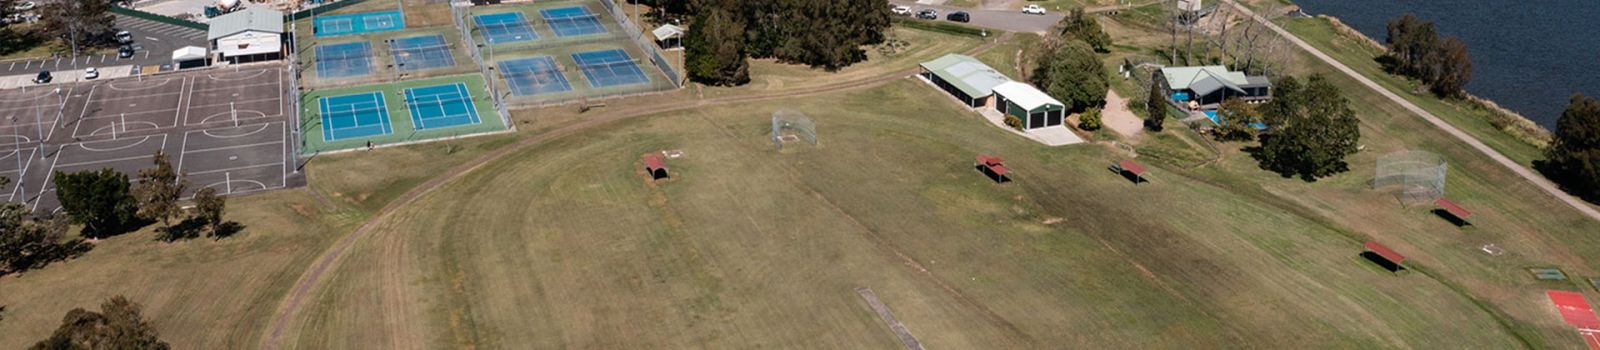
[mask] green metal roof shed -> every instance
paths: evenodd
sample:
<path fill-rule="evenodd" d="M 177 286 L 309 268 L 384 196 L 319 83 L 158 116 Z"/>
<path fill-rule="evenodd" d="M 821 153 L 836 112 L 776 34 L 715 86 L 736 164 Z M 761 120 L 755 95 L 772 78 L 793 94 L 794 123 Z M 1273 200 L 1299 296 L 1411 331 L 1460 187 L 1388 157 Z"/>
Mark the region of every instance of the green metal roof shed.
<path fill-rule="evenodd" d="M 987 97 L 992 96 L 994 87 L 1009 81 L 1009 78 L 983 63 L 972 57 L 959 54 L 948 54 L 939 58 L 920 65 L 923 70 L 923 76 L 964 101 L 970 106 L 975 107 L 982 106 Z"/>

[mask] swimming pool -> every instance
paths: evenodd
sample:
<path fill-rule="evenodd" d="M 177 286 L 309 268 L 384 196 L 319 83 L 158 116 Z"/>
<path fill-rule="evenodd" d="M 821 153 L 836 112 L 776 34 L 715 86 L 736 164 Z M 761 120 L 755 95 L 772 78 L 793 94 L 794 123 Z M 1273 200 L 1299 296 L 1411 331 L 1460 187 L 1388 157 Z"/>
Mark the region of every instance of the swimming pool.
<path fill-rule="evenodd" d="M 1202 113 L 1215 124 L 1220 126 L 1222 122 L 1218 116 L 1216 110 L 1209 110 Z M 1264 123 L 1258 122 L 1252 122 L 1248 124 L 1254 128 L 1258 130 L 1263 130 L 1267 127 Z"/>

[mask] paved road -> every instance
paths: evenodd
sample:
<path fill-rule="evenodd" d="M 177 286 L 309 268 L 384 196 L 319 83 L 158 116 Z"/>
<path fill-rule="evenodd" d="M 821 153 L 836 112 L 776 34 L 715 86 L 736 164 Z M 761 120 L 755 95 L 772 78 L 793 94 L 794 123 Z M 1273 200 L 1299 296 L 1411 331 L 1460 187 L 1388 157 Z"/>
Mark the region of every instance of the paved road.
<path fill-rule="evenodd" d="M 1484 154 L 1488 155 L 1491 159 L 1532 183 L 1539 188 L 1584 214 L 1595 220 L 1600 221 L 1600 212 L 1586 203 L 1560 190 L 1558 186 L 1540 175 L 1510 159 L 1473 137 L 1427 111 L 1404 99 L 1305 42 L 1279 26 L 1230 0 L 1223 0 L 1243 13 L 1248 15 L 1312 55 L 1420 117 Z"/>
<path fill-rule="evenodd" d="M 185 46 L 209 47 L 206 41 L 206 32 L 200 30 L 141 19 L 118 15 L 116 24 L 117 28 L 130 31 L 134 35 L 135 56 L 130 58 L 120 58 L 114 53 L 103 55 L 88 55 L 79 57 L 75 60 L 67 53 L 61 57 L 40 59 L 0 61 L 0 75 L 32 75 L 41 70 L 49 70 L 55 72 L 94 67 L 100 68 L 120 66 L 132 66 L 169 64 L 172 51 Z"/>
<path fill-rule="evenodd" d="M 1038 15 L 1024 14 L 1017 10 L 990 10 L 938 5 L 925 5 L 917 4 L 913 1 L 893 0 L 892 4 L 909 6 L 913 9 L 912 13 L 929 8 L 937 10 L 940 17 L 939 21 L 944 21 L 947 14 L 957 11 L 964 11 L 971 14 L 972 22 L 967 24 L 979 27 L 1008 31 L 1037 33 L 1049 31 L 1050 27 L 1059 22 L 1063 17 L 1059 12 L 1053 11 L 1045 15 Z"/>

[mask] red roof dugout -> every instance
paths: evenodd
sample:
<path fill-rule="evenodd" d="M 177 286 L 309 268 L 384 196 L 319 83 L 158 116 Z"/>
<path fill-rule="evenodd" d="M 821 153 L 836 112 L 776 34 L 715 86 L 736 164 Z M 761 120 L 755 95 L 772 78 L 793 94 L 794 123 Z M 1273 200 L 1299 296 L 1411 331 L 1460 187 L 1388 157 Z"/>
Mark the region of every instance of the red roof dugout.
<path fill-rule="evenodd" d="M 1111 166 L 1112 170 L 1126 176 L 1136 184 L 1146 181 L 1143 176 L 1147 171 L 1143 166 L 1130 159 L 1120 161 Z"/>
<path fill-rule="evenodd" d="M 1459 226 L 1463 226 L 1469 224 L 1466 220 L 1474 214 L 1448 199 L 1440 197 L 1434 203 L 1447 213 L 1455 218 L 1452 222 Z"/>
<path fill-rule="evenodd" d="M 1003 159 L 997 156 L 979 155 L 976 158 L 978 168 L 996 182 L 1004 182 L 1009 181 L 1008 175 L 1011 171 L 1003 165 Z"/>
<path fill-rule="evenodd" d="M 647 172 L 651 175 L 652 179 L 660 179 L 669 177 L 667 168 L 660 156 L 653 153 L 646 155 L 644 160 Z"/>
<path fill-rule="evenodd" d="M 1368 241 L 1364 243 L 1365 249 L 1395 264 L 1401 264 L 1406 258 L 1402 255 L 1375 241 Z"/>

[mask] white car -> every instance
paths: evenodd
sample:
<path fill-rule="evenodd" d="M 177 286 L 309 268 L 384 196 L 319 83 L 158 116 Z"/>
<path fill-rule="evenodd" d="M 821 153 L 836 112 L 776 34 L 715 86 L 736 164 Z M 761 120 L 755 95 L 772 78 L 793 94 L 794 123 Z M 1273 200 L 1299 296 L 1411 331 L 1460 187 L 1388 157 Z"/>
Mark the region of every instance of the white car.
<path fill-rule="evenodd" d="M 891 10 L 892 13 L 896 15 L 911 15 L 911 8 L 908 6 L 899 5 L 901 6 L 894 6 Z"/>
<path fill-rule="evenodd" d="M 32 1 L 26 1 L 16 4 L 11 8 L 15 11 L 22 12 L 34 9 L 37 4 Z"/>
<path fill-rule="evenodd" d="M 1042 7 L 1036 4 L 1031 4 L 1022 8 L 1022 12 L 1026 14 L 1033 14 L 1042 15 L 1046 14 L 1046 10 Z"/>
<path fill-rule="evenodd" d="M 85 69 L 84 75 L 84 79 L 88 80 L 89 79 L 94 79 L 99 77 L 99 74 L 96 68 L 91 67 Z"/>

